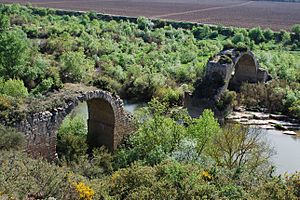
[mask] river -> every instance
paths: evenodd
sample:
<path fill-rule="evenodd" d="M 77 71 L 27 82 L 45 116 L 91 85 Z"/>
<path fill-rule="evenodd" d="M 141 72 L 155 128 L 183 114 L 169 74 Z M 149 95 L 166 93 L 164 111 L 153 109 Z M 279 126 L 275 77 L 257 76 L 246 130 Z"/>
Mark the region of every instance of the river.
<path fill-rule="evenodd" d="M 295 136 L 287 135 L 283 134 L 282 131 L 274 130 L 265 130 L 264 128 L 264 135 L 266 139 L 269 143 L 274 149 L 276 154 L 272 157 L 272 160 L 276 168 L 276 174 L 281 174 L 286 172 L 289 173 L 293 173 L 297 171 L 300 171 L 300 138 L 299 136 Z"/>
<path fill-rule="evenodd" d="M 274 149 L 276 154 L 272 157 L 272 161 L 276 168 L 276 174 L 281 174 L 286 172 L 288 173 L 292 173 L 300 170 L 300 137 L 296 136 L 292 136 L 283 134 L 282 131 L 274 130 L 261 129 L 264 135 L 264 137 L 267 141 Z M 76 114 L 80 113 L 85 119 L 88 119 L 88 113 L 87 104 L 84 102 L 78 105 L 71 113 Z M 146 104 L 140 103 L 129 103 L 125 101 L 124 106 L 126 111 L 133 113 L 137 109 Z"/>

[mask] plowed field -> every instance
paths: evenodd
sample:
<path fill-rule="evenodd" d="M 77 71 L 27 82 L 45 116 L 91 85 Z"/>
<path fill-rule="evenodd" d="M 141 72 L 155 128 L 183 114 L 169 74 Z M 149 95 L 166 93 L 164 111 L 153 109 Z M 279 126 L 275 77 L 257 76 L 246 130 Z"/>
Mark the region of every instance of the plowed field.
<path fill-rule="evenodd" d="M 109 14 L 133 16 L 144 16 L 152 18 L 156 18 L 169 19 L 181 21 L 188 21 L 212 24 L 217 24 L 229 26 L 250 27 L 254 27 L 258 26 L 265 27 L 269 27 L 274 30 L 286 29 L 290 29 L 292 25 L 300 23 L 300 3 L 271 2 L 267 1 L 228 0 L 0 0 L 0 3 L 19 3 L 23 4 L 30 3 L 34 6 L 47 7 L 73 10 L 88 11 L 95 11 Z"/>

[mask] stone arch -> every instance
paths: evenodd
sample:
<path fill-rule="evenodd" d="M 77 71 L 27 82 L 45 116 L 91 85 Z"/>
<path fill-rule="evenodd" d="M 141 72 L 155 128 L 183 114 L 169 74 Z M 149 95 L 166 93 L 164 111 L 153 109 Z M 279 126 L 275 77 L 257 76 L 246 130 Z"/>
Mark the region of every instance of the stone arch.
<path fill-rule="evenodd" d="M 69 93 L 68 99 L 62 99 L 63 102 L 61 106 L 47 109 L 46 111 L 34 113 L 28 113 L 25 119 L 17 123 L 15 126 L 18 130 L 24 133 L 27 141 L 26 150 L 32 155 L 36 157 L 41 156 L 48 159 L 52 159 L 56 157 L 56 137 L 58 129 L 66 116 L 71 113 L 74 108 L 81 102 L 87 102 L 89 114 L 88 121 L 88 133 L 87 140 L 90 148 L 97 147 L 104 145 L 111 151 L 115 150 L 125 136 L 131 133 L 134 129 L 132 121 L 132 116 L 124 110 L 123 101 L 117 96 L 113 95 L 109 92 L 86 86 L 85 91 L 70 91 L 66 89 Z M 50 94 L 47 99 L 57 99 L 57 96 L 64 96 L 60 94 Z"/>
<path fill-rule="evenodd" d="M 209 61 L 206 67 L 204 82 L 204 84 L 213 82 L 217 74 L 223 81 L 223 85 L 218 88 L 212 88 L 215 92 L 213 98 L 216 99 L 227 89 L 232 89 L 238 91 L 242 83 L 246 82 L 251 83 L 266 82 L 272 78 L 265 70 L 261 69 L 257 60 L 254 55 L 251 51 L 241 51 L 234 49 L 230 49 L 228 50 L 222 51 Z"/>
<path fill-rule="evenodd" d="M 271 76 L 265 70 L 261 69 L 257 60 L 252 52 L 248 50 L 244 49 L 228 49 L 222 51 L 211 58 L 206 65 L 204 78 L 196 83 L 194 92 L 191 94 L 186 93 L 184 99 L 184 106 L 187 107 L 189 112 L 192 117 L 198 117 L 205 108 L 210 108 L 214 110 L 215 114 L 219 111 L 215 107 L 215 103 L 220 99 L 222 94 L 228 89 L 239 91 L 241 85 L 245 82 L 253 83 L 264 82 L 271 80 Z M 220 117 L 223 114 L 219 114 Z"/>
<path fill-rule="evenodd" d="M 259 81 L 257 75 L 259 70 L 259 66 L 257 61 L 255 57 L 251 52 L 246 52 L 248 53 L 241 53 L 238 57 L 232 69 L 231 77 L 229 81 L 229 89 L 230 89 L 238 91 L 243 82 L 255 83 Z"/>

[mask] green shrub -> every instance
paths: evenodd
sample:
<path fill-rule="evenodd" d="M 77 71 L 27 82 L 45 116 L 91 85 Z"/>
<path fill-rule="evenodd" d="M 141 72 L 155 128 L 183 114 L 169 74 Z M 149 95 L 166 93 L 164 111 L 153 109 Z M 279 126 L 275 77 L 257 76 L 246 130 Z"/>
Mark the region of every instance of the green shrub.
<path fill-rule="evenodd" d="M 103 147 L 97 149 L 93 149 L 92 155 L 88 156 L 89 155 L 78 157 L 77 158 L 76 162 L 70 162 L 66 164 L 71 168 L 74 173 L 79 174 L 89 179 L 95 179 L 102 178 L 111 173 L 113 169 L 112 166 L 113 157 L 111 153 L 107 152 L 109 151 Z"/>
<path fill-rule="evenodd" d="M 61 168 L 57 166 L 51 164 L 40 159 L 34 159 L 30 158 L 26 155 L 24 153 L 8 151 L 1 151 L 0 162 L 0 198 L 9 199 L 47 199 L 51 197 L 58 199 L 76 199 L 75 193 L 74 193 L 71 185 L 68 181 L 67 170 L 66 168 Z"/>
<path fill-rule="evenodd" d="M 237 44 L 241 42 L 244 42 L 245 39 L 243 34 L 242 33 L 239 33 L 235 34 L 236 35 L 232 38 L 232 42 L 235 44 Z"/>
<path fill-rule="evenodd" d="M 0 109 L 1 111 L 8 110 L 13 108 L 13 102 L 12 98 L 9 97 L 5 95 L 0 95 Z"/>
<path fill-rule="evenodd" d="M 289 107 L 289 111 L 292 115 L 293 116 L 299 119 L 300 119 L 300 99 L 296 100 L 298 101 L 292 102 L 294 103 L 290 106 L 292 107 Z"/>
<path fill-rule="evenodd" d="M 76 52 L 66 52 L 60 56 L 60 63 L 62 71 L 62 80 L 65 82 L 80 82 L 85 80 L 90 74 L 90 73 L 94 66 L 94 64 L 91 60 L 91 59 L 86 58 L 86 57 L 83 51 L 80 51 Z"/>
<path fill-rule="evenodd" d="M 183 95 L 179 88 L 178 89 L 166 88 L 157 88 L 159 89 L 155 92 L 154 97 L 158 98 L 159 100 L 167 103 L 172 106 L 176 105 L 180 105 L 181 104 L 182 96 Z"/>
<path fill-rule="evenodd" d="M 287 183 L 287 191 L 288 189 L 290 193 L 291 192 L 298 197 L 300 197 L 300 172 L 296 172 L 295 174 L 286 175 L 285 178 L 285 179 Z"/>
<path fill-rule="evenodd" d="M 10 21 L 8 16 L 1 14 L 0 15 L 0 32 L 3 31 L 7 30 L 10 26 Z"/>
<path fill-rule="evenodd" d="M 195 38 L 200 39 L 200 40 L 205 39 L 209 37 L 211 35 L 212 31 L 209 26 L 205 25 L 201 26 L 198 26 L 194 27 L 192 31 L 194 35 Z"/>
<path fill-rule="evenodd" d="M 274 39 L 274 33 L 271 29 L 267 28 L 269 29 L 266 29 L 263 33 L 264 36 L 267 41 L 269 41 L 273 39 Z"/>
<path fill-rule="evenodd" d="M 59 129 L 57 137 L 57 152 L 60 158 L 65 158 L 67 162 L 76 161 L 78 161 L 81 157 L 86 155 L 88 148 L 88 146 L 86 142 L 87 138 L 87 130 L 86 123 L 82 117 L 78 116 L 73 117 L 75 118 L 69 117 L 65 118 L 65 119 Z"/>
<path fill-rule="evenodd" d="M 258 28 L 252 28 L 249 32 L 249 36 L 251 40 L 255 41 L 256 44 L 258 44 L 266 40 L 265 39 L 263 32 L 261 28 L 257 27 Z"/>
<path fill-rule="evenodd" d="M 24 148 L 25 141 L 24 134 L 22 134 L 16 131 L 15 129 L 3 126 L 4 125 L 0 125 L 0 150 L 9 150 L 13 149 L 15 150 Z"/>
<path fill-rule="evenodd" d="M 292 30 L 295 34 L 300 35 L 300 24 L 297 24 L 293 26 L 292 29 Z"/>
<path fill-rule="evenodd" d="M 8 79 L 10 80 L 0 82 L 0 94 L 2 94 L 13 97 L 18 98 L 23 98 L 28 96 L 28 92 L 26 87 L 24 85 L 23 81 L 18 79 Z"/>
<path fill-rule="evenodd" d="M 53 79 L 52 78 L 49 78 L 42 80 L 42 82 L 40 83 L 39 84 L 37 87 L 32 90 L 32 93 L 36 95 L 38 94 L 42 94 L 48 91 L 53 87 L 54 83 Z"/>
<path fill-rule="evenodd" d="M 101 75 L 100 76 L 94 79 L 93 80 L 93 85 L 97 87 L 98 88 L 114 93 L 119 93 L 120 90 L 121 92 L 122 85 L 116 80 L 110 77 Z"/>
<path fill-rule="evenodd" d="M 218 109 L 222 111 L 229 107 L 233 108 L 233 107 L 237 105 L 237 100 L 236 102 L 237 95 L 234 91 L 230 91 L 226 90 L 221 96 L 221 98 L 217 101 L 216 106 Z"/>

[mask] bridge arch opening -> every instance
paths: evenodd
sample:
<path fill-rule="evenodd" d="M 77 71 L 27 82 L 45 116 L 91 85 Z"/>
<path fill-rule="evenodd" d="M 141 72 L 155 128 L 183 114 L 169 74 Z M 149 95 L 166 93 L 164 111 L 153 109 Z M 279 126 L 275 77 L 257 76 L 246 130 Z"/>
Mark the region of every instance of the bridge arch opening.
<path fill-rule="evenodd" d="M 99 98 L 95 98 L 81 102 L 79 102 L 77 106 L 70 110 L 68 115 L 64 118 L 59 126 L 59 131 L 61 131 L 61 127 L 65 127 L 65 128 L 70 130 L 70 132 L 63 131 L 58 134 L 71 134 L 79 136 L 81 141 L 84 141 L 88 146 L 87 153 L 91 153 L 93 149 L 99 147 L 104 146 L 110 151 L 114 151 L 114 144 L 115 122 L 115 114 L 114 110 L 112 106 L 109 102 L 104 99 Z M 57 150 L 58 154 L 63 154 L 65 148 L 57 145 Z M 61 143 L 58 141 L 58 145 Z"/>
<path fill-rule="evenodd" d="M 109 149 L 108 150 L 112 151 L 114 146 L 114 140 L 115 120 L 115 116 L 114 111 L 110 103 L 105 100 L 98 98 L 96 99 L 92 99 L 87 101 L 88 114 L 87 125 L 88 126 L 87 141 L 88 144 L 90 149 L 92 149 L 96 147 L 105 146 Z"/>
<path fill-rule="evenodd" d="M 257 69 L 258 71 L 257 63 L 255 59 L 252 55 L 246 54 L 244 54 L 239 58 L 234 66 L 233 65 L 231 76 L 228 87 L 229 90 L 239 91 L 242 84 L 246 82 L 249 83 L 256 83 L 257 81 Z"/>

